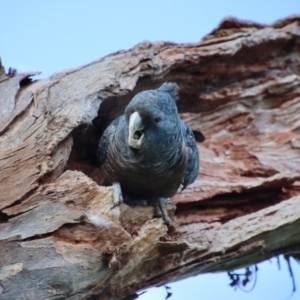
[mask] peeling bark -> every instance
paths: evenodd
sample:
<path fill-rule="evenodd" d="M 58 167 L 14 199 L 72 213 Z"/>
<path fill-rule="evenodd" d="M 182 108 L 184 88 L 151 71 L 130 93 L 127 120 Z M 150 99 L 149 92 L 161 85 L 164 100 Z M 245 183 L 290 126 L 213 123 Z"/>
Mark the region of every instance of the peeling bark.
<path fill-rule="evenodd" d="M 118 52 L 79 68 L 55 74 L 47 80 L 31 81 L 32 74 L 6 76 L 0 65 L 0 294 L 1 299 L 87 299 L 121 299 L 141 289 L 203 273 L 232 269 L 256 263 L 281 253 L 290 254 L 300 252 L 300 120 L 300 17 L 291 17 L 268 26 L 231 19 L 225 20 L 199 43 L 191 44 L 156 43 L 144 42 L 129 50 Z M 152 218 L 153 208 L 146 206 L 129 207 L 124 204 L 112 209 L 113 193 L 112 188 L 102 186 L 96 160 L 97 142 L 108 123 L 122 113 L 127 103 L 139 91 L 157 87 L 164 81 L 175 81 L 180 87 L 178 107 L 182 118 L 193 129 L 204 133 L 206 141 L 198 146 L 201 158 L 201 170 L 195 183 L 172 198 L 168 208 L 172 219 L 172 227 L 168 229 L 161 220 Z"/>

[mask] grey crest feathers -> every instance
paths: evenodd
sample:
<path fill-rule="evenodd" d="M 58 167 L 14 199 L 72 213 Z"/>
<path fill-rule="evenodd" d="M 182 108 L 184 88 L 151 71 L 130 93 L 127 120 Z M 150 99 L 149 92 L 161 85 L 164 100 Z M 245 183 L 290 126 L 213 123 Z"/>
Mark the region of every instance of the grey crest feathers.
<path fill-rule="evenodd" d="M 166 92 L 170 94 L 171 96 L 175 101 L 178 100 L 178 92 L 179 88 L 177 84 L 176 83 L 166 82 L 167 83 L 163 83 L 157 90 L 158 91 Z"/>

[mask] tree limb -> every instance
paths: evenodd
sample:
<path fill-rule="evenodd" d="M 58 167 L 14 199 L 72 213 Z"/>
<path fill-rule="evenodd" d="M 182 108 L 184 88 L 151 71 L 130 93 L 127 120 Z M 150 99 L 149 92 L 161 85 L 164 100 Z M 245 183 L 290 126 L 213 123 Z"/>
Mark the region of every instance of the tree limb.
<path fill-rule="evenodd" d="M 198 44 L 176 44 L 165 42 L 144 42 L 129 50 L 117 52 L 82 67 L 55 74 L 48 79 L 37 81 L 31 80 L 32 74 L 5 75 L 4 68 L 0 66 L 0 293 L 2 299 L 86 299 L 94 295 L 100 299 L 121 299 L 141 289 L 208 272 L 230 270 L 257 263 L 280 253 L 288 254 L 300 251 L 299 227 L 300 223 L 300 123 L 299 119 L 300 101 L 300 17 L 291 17 L 268 26 L 231 19 L 225 20 Z M 169 230 L 160 219 L 152 219 L 153 208 L 146 206 L 130 207 L 124 204 L 112 209 L 113 189 L 101 185 L 101 179 L 96 161 L 97 142 L 108 123 L 122 113 L 126 105 L 137 92 L 157 87 L 164 81 L 176 82 L 180 87 L 178 107 L 182 118 L 192 129 L 202 131 L 207 139 L 198 146 L 201 158 L 201 169 L 195 184 L 173 197 L 169 209 L 173 225 Z"/>

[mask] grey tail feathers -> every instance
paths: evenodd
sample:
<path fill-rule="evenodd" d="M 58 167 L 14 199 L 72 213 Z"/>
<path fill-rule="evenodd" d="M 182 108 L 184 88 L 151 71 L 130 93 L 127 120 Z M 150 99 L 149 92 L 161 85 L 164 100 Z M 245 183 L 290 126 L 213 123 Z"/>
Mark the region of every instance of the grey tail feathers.
<path fill-rule="evenodd" d="M 170 94 L 172 98 L 176 101 L 178 98 L 178 92 L 179 88 L 177 84 L 175 83 L 170 82 L 166 82 L 164 83 L 156 90 L 166 92 Z"/>

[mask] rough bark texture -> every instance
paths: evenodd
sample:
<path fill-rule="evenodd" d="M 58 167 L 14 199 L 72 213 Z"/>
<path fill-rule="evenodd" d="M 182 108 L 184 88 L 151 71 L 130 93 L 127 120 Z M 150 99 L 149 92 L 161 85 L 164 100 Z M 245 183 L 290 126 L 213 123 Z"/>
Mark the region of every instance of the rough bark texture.
<path fill-rule="evenodd" d="M 0 299 L 119 299 L 144 288 L 207 272 L 227 270 L 252 264 L 281 253 L 299 252 L 300 246 L 300 57 L 300 18 L 292 17 L 268 26 L 228 19 L 199 43 L 191 44 L 156 43 L 144 42 L 127 51 L 120 51 L 82 67 L 55 74 L 47 80 L 30 81 L 31 74 L 6 76 L 1 65 L 0 77 Z M 139 91 L 157 87 L 164 81 L 175 81 L 180 87 L 178 107 L 182 117 L 193 129 L 204 132 L 207 141 L 198 145 L 201 157 L 201 170 L 195 183 L 172 199 L 169 208 L 173 224 L 169 230 L 160 219 L 152 219 L 153 208 L 146 206 L 129 207 L 124 204 L 112 209 L 112 189 L 99 185 L 101 181 L 95 158 L 97 142 L 107 124 L 123 112 L 128 101 Z"/>

